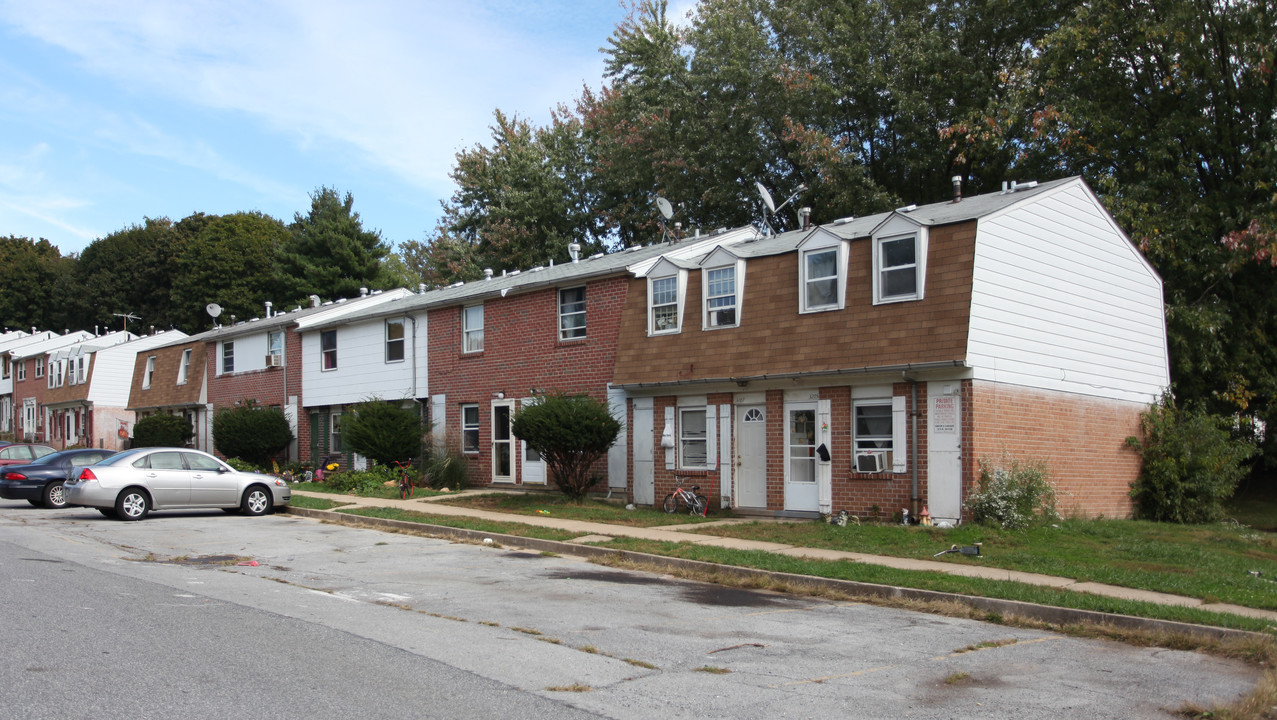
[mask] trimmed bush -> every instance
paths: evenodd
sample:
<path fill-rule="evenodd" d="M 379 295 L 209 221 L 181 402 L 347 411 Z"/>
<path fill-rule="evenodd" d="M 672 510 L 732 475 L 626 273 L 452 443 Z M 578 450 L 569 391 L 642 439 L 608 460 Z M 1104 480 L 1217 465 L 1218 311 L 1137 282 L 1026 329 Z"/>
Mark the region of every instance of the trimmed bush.
<path fill-rule="evenodd" d="M 351 412 L 343 415 L 341 435 L 344 447 L 367 458 L 380 465 L 390 466 L 396 461 L 404 462 L 422 456 L 422 439 L 427 429 L 417 411 L 402 407 L 398 404 L 374 398 L 354 406 Z"/>
<path fill-rule="evenodd" d="M 138 420 L 134 425 L 134 433 L 131 447 L 185 447 L 193 435 L 193 430 L 188 419 L 182 416 L 165 414 L 156 414 Z"/>
<path fill-rule="evenodd" d="M 242 459 L 259 467 L 266 467 L 270 465 L 272 458 L 287 448 L 293 437 L 288 421 L 281 410 L 273 408 L 262 408 L 248 402 L 244 406 L 219 410 L 213 418 L 214 447 L 225 456 Z"/>
<path fill-rule="evenodd" d="M 1224 504 L 1232 495 L 1247 470 L 1245 463 L 1256 451 L 1254 444 L 1232 437 L 1230 420 L 1195 409 L 1177 407 L 1172 397 L 1168 394 L 1141 416 L 1141 437 L 1128 437 L 1126 443 L 1142 456 L 1143 465 L 1130 493 L 1135 502 L 1137 518 L 1164 522 L 1197 523 L 1217 521 L 1225 516 Z"/>
<path fill-rule="evenodd" d="M 560 490 L 571 499 L 579 501 L 600 478 L 589 473 L 593 464 L 607 452 L 620 433 L 620 424 L 611 414 L 607 404 L 588 396 L 556 393 L 541 397 L 537 401 L 522 408 L 513 421 L 512 433 L 541 455 Z"/>
<path fill-rule="evenodd" d="M 978 490 L 968 498 L 966 506 L 974 522 L 998 526 L 1007 529 L 1024 529 L 1040 521 L 1052 521 L 1060 519 L 1055 507 L 1055 490 L 1049 479 L 1047 465 L 1041 461 L 1023 462 L 1005 455 L 999 463 L 986 459 L 980 460 L 981 472 Z"/>

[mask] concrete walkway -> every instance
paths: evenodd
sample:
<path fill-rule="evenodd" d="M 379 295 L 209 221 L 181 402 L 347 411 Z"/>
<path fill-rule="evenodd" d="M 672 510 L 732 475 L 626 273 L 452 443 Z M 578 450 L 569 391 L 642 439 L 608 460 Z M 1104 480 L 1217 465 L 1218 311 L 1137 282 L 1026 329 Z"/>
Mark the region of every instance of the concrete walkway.
<path fill-rule="evenodd" d="M 934 560 L 894 557 L 713 536 L 683 530 L 711 525 L 749 522 L 755 519 L 732 519 L 718 522 L 643 528 L 533 515 L 520 515 L 450 505 L 438 501 L 470 494 L 491 494 L 491 490 L 471 490 L 455 494 L 408 500 L 375 498 L 304 491 L 293 488 L 294 495 L 338 500 L 351 506 L 370 506 L 391 507 L 440 515 L 470 517 L 500 522 L 512 522 L 576 533 L 577 537 L 567 542 L 586 544 L 624 537 L 666 542 L 679 542 L 741 550 L 754 550 L 824 561 L 846 560 L 904 570 L 936 572 L 959 576 L 997 580 L 1007 580 L 1116 598 L 1196 608 L 1277 622 L 1277 612 L 1223 603 L 1210 603 L 1194 598 L 1026 572 L 974 565 L 962 565 Z"/>

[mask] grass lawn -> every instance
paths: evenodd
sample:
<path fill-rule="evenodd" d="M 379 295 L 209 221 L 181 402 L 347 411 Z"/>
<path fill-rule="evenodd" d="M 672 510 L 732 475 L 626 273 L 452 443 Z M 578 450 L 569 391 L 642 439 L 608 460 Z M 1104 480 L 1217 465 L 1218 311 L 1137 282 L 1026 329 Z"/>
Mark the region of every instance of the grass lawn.
<path fill-rule="evenodd" d="M 959 545 L 982 543 L 982 557 L 947 554 L 935 559 L 949 563 L 976 564 L 1183 595 L 1210 601 L 1232 603 L 1256 608 L 1277 609 L 1277 583 L 1267 579 L 1277 579 L 1277 536 L 1230 524 L 1180 525 L 1124 520 L 1069 520 L 1024 531 L 1007 531 L 970 524 L 951 529 L 873 525 L 840 527 L 816 522 L 760 522 L 695 529 L 700 533 L 871 554 L 930 559 L 934 553 Z M 1252 570 L 1262 573 L 1261 580 L 1249 575 Z"/>
<path fill-rule="evenodd" d="M 573 503 L 559 493 L 539 493 L 500 493 L 465 496 L 439 501 L 453 505 L 520 515 L 536 515 L 633 527 L 650 527 L 704 523 L 731 517 L 724 511 L 711 510 L 708 518 L 690 515 L 686 510 L 673 514 L 649 508 L 637 507 L 633 510 L 626 510 L 624 505 L 597 500 L 587 499 L 581 503 Z"/>
<path fill-rule="evenodd" d="M 289 506 L 311 509 L 322 510 L 328 510 L 348 504 L 342 501 L 323 498 L 319 498 L 297 494 L 293 494 L 289 502 Z"/>

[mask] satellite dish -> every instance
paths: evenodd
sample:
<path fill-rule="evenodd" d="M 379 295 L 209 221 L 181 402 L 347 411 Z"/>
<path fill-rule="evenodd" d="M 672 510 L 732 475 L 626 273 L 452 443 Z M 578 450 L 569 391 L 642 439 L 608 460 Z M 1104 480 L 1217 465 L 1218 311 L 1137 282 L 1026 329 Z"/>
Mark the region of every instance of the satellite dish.
<path fill-rule="evenodd" d="M 761 182 L 756 182 L 756 187 L 758 192 L 769 212 L 774 214 L 776 210 L 775 204 L 770 192 L 768 190 Z"/>
<path fill-rule="evenodd" d="M 223 311 L 222 307 L 216 303 L 209 303 L 206 307 L 206 311 L 211 317 L 215 319 L 221 315 Z"/>
<path fill-rule="evenodd" d="M 655 201 L 656 206 L 663 217 L 668 220 L 673 216 L 673 208 L 670 202 L 665 198 L 658 196 Z"/>

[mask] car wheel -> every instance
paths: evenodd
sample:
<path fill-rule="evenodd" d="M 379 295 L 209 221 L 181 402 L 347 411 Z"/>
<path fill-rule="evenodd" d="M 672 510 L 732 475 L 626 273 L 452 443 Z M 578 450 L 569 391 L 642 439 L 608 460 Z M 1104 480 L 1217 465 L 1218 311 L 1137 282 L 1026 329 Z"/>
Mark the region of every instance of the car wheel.
<path fill-rule="evenodd" d="M 62 481 L 54 481 L 45 486 L 43 497 L 43 503 L 44 507 L 54 509 L 60 509 L 67 506 L 66 495 L 64 485 Z"/>
<path fill-rule="evenodd" d="M 117 516 L 116 510 L 113 508 L 96 508 L 103 516 L 110 518 L 116 518 Z"/>
<path fill-rule="evenodd" d="M 258 516 L 266 514 L 271 511 L 272 503 L 272 499 L 269 491 L 261 486 L 255 486 L 248 488 L 243 497 L 241 505 L 242 510 L 246 515 L 253 516 Z"/>
<path fill-rule="evenodd" d="M 128 488 L 117 497 L 115 512 L 120 519 L 128 521 L 140 520 L 146 517 L 150 509 L 150 498 L 145 492 L 137 488 Z"/>

